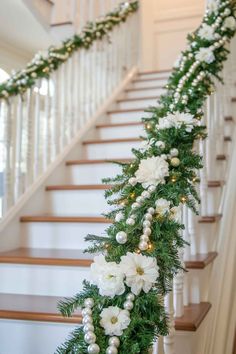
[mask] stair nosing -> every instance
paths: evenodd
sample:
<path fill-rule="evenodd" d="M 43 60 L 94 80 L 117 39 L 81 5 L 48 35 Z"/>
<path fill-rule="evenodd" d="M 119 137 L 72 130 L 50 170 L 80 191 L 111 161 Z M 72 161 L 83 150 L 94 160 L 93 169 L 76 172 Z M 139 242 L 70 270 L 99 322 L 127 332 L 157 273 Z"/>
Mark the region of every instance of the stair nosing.
<path fill-rule="evenodd" d="M 204 269 L 215 260 L 218 255 L 218 253 L 216 252 L 209 252 L 206 254 L 198 254 L 195 256 L 191 256 L 192 259 L 188 260 L 185 261 L 185 265 L 186 269 Z M 202 256 L 202 260 L 198 260 L 197 258 Z"/>
<path fill-rule="evenodd" d="M 161 97 L 159 96 L 153 96 L 147 97 L 143 96 L 145 97 L 129 98 L 116 99 L 118 100 L 115 102 L 119 103 L 126 102 L 130 102 L 142 100 L 155 100 L 155 99 L 157 100 Z"/>
<path fill-rule="evenodd" d="M 104 217 L 91 216 L 87 217 L 81 216 L 74 217 L 66 216 L 56 216 L 50 215 L 52 216 L 42 215 L 29 216 L 25 215 L 27 216 L 23 216 L 20 218 L 20 222 L 25 223 L 35 222 L 44 223 L 50 222 L 51 223 L 106 223 L 110 223 L 112 222 Z"/>

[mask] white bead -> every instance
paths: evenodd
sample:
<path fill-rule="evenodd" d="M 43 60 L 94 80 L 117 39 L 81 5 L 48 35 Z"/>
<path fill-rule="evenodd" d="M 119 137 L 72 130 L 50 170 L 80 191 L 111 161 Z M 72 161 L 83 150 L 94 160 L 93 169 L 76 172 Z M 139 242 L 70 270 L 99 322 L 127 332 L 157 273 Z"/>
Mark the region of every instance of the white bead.
<path fill-rule="evenodd" d="M 127 234 L 123 231 L 121 231 L 117 233 L 116 236 L 116 241 L 120 244 L 125 244 L 127 241 Z"/>
<path fill-rule="evenodd" d="M 151 221 L 153 217 L 152 218 L 152 214 L 147 213 L 146 215 L 145 213 L 145 219 Z"/>
<path fill-rule="evenodd" d="M 136 178 L 132 177 L 129 179 L 129 184 L 132 184 L 130 185 L 134 186 L 138 183 L 137 182 Z"/>
<path fill-rule="evenodd" d="M 133 293 L 129 293 L 128 295 L 127 293 L 126 299 L 130 301 L 134 301 L 135 299 L 135 295 Z"/>
<path fill-rule="evenodd" d="M 96 342 L 96 336 L 93 332 L 89 331 L 91 332 L 87 332 L 84 337 L 85 342 L 88 344 L 92 344 Z"/>
<path fill-rule="evenodd" d="M 144 198 L 140 196 L 139 197 L 138 196 L 136 200 L 138 203 L 142 203 L 144 200 Z"/>
<path fill-rule="evenodd" d="M 120 341 L 118 337 L 113 336 L 113 338 L 112 336 L 109 340 L 109 344 L 110 346 L 114 346 L 118 348 L 120 344 Z"/>
<path fill-rule="evenodd" d="M 143 251 L 147 250 L 148 248 L 148 243 L 146 242 L 141 241 L 139 244 L 139 249 Z"/>
<path fill-rule="evenodd" d="M 145 220 L 143 223 L 143 226 L 146 227 L 150 227 L 151 226 L 151 222 L 149 220 Z"/>
<path fill-rule="evenodd" d="M 85 317 L 83 316 L 90 315 L 91 316 L 92 315 L 92 311 L 91 308 L 84 308 L 81 312 L 82 316 Z"/>
<path fill-rule="evenodd" d="M 100 353 L 100 347 L 95 343 L 88 346 L 88 353 L 91 354 L 96 354 Z"/>
<path fill-rule="evenodd" d="M 125 301 L 123 306 L 124 308 L 125 309 L 129 311 L 131 311 L 133 309 L 134 305 L 132 301 Z"/>
<path fill-rule="evenodd" d="M 143 235 L 140 237 L 140 241 L 147 242 L 149 242 L 149 237 L 147 235 Z"/>
<path fill-rule="evenodd" d="M 91 332 L 89 331 L 93 332 L 94 330 L 94 326 L 91 324 L 87 324 L 83 327 L 83 331 L 86 333 L 87 332 Z"/>
<path fill-rule="evenodd" d="M 150 197 L 150 193 L 147 191 L 143 191 L 141 195 L 145 198 L 149 198 Z"/>
<path fill-rule="evenodd" d="M 82 323 L 85 325 L 94 323 L 93 322 L 93 320 L 91 316 L 87 315 L 82 319 Z"/>
<path fill-rule="evenodd" d="M 152 185 L 150 187 L 149 185 L 148 191 L 150 192 L 154 192 L 156 190 L 156 186 Z M 149 193 L 149 195 L 150 195 L 150 194 Z"/>
<path fill-rule="evenodd" d="M 92 308 L 94 305 L 94 300 L 91 298 L 87 298 L 86 300 L 85 298 L 84 305 L 86 307 Z"/>
<path fill-rule="evenodd" d="M 117 222 L 119 222 L 124 219 L 124 217 L 123 213 L 120 212 L 116 215 L 115 220 Z"/>
<path fill-rule="evenodd" d="M 131 218 L 129 218 L 126 220 L 126 224 L 129 225 L 134 225 L 135 224 L 135 220 Z"/>
<path fill-rule="evenodd" d="M 144 235 L 146 236 L 150 236 L 151 235 L 151 231 L 150 227 L 145 227 L 143 230 Z"/>
<path fill-rule="evenodd" d="M 132 204 L 131 207 L 133 209 L 137 208 L 141 206 L 139 203 L 136 202 Z"/>
<path fill-rule="evenodd" d="M 178 156 L 179 152 L 178 149 L 174 148 L 170 150 L 170 154 L 173 158 L 174 157 Z"/>
<path fill-rule="evenodd" d="M 148 213 L 152 214 L 152 216 L 155 212 L 155 209 L 151 207 L 148 209 Z"/>
<path fill-rule="evenodd" d="M 106 354 L 117 354 L 118 352 L 117 348 L 114 346 L 109 346 L 106 350 Z"/>

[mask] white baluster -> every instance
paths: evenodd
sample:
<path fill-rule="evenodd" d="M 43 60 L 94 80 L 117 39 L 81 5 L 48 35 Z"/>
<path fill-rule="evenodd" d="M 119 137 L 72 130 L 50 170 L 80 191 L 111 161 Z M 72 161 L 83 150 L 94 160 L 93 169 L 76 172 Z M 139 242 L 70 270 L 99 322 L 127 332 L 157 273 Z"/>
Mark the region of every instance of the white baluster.
<path fill-rule="evenodd" d="M 175 332 L 174 312 L 173 296 L 173 292 L 170 292 L 165 298 L 165 304 L 166 312 L 168 313 L 169 317 L 169 333 L 168 335 L 164 337 L 164 350 L 165 354 L 175 354 L 174 344 Z"/>
<path fill-rule="evenodd" d="M 34 164 L 34 153 L 33 149 L 34 129 L 34 123 L 33 119 L 34 113 L 34 103 L 35 105 L 34 96 L 34 89 L 32 88 L 28 90 L 27 95 L 28 114 L 27 125 L 27 129 L 26 127 L 27 133 L 27 143 L 26 164 L 26 188 L 31 185 L 34 179 L 34 172 L 33 168 Z"/>
<path fill-rule="evenodd" d="M 190 242 L 191 248 L 190 246 L 191 254 L 192 255 L 196 255 L 197 253 L 198 246 L 196 232 L 196 219 L 195 214 L 191 211 L 193 210 L 188 209 L 188 224 L 189 236 Z"/>
<path fill-rule="evenodd" d="M 18 95 L 17 108 L 16 131 L 16 142 L 15 146 L 16 150 L 16 155 L 15 174 L 15 200 L 17 200 L 22 193 L 22 144 L 23 124 L 23 106 L 22 97 Z"/>

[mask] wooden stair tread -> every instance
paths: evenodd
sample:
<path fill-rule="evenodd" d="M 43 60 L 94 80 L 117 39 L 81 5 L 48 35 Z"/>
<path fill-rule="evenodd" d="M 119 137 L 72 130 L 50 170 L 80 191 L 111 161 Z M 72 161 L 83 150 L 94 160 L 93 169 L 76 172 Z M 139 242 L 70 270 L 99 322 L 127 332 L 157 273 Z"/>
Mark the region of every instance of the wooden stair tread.
<path fill-rule="evenodd" d="M 67 166 L 76 165 L 92 164 L 96 164 L 113 163 L 117 162 L 124 163 L 129 163 L 133 160 L 129 158 L 124 159 L 120 158 L 121 159 L 87 159 L 71 160 L 67 161 L 66 164 Z"/>
<path fill-rule="evenodd" d="M 233 122 L 234 120 L 232 116 L 227 116 L 223 118 L 226 120 L 224 121 L 229 122 Z"/>
<path fill-rule="evenodd" d="M 82 316 L 77 312 L 70 318 L 63 317 L 59 312 L 57 308 L 58 302 L 64 299 L 60 297 L 50 296 L 27 295 L 13 294 L 0 294 L 0 319 L 23 320 L 36 321 L 49 322 L 70 323 L 74 323 L 78 324 L 82 322 Z"/>
<path fill-rule="evenodd" d="M 96 128 L 111 128 L 115 127 L 130 126 L 137 126 L 144 125 L 144 123 L 140 122 L 124 122 L 122 123 L 101 123 L 96 125 Z"/>
<path fill-rule="evenodd" d="M 233 97 L 232 100 L 232 102 L 236 102 L 236 97 Z"/>
<path fill-rule="evenodd" d="M 144 82 L 160 80 L 168 80 L 169 76 L 165 76 L 167 77 L 163 77 L 147 78 L 136 78 L 131 81 L 133 82 Z"/>
<path fill-rule="evenodd" d="M 28 222 L 54 222 L 73 223 L 110 223 L 110 220 L 107 219 L 103 217 L 96 217 L 88 216 L 90 217 L 80 216 L 63 216 L 43 215 L 36 215 L 32 216 L 21 216 L 20 221 L 25 223 Z"/>
<path fill-rule="evenodd" d="M 225 161 L 227 158 L 228 157 L 224 154 L 218 154 L 216 158 L 218 161 Z"/>
<path fill-rule="evenodd" d="M 89 267 L 93 260 L 86 255 L 81 250 L 53 249 L 27 248 L 18 248 L 13 250 L 4 252 L 0 252 L 0 263 L 15 264 L 47 265 L 68 266 L 76 266 Z"/>
<path fill-rule="evenodd" d="M 136 88 L 131 88 L 125 89 L 125 93 L 126 92 L 141 91 L 157 89 L 163 89 L 163 86 L 152 86 L 152 87 Z"/>
<path fill-rule="evenodd" d="M 112 143 L 117 143 L 134 142 L 138 142 L 143 140 L 140 138 L 117 138 L 115 139 L 95 139 L 87 140 L 83 142 L 84 145 L 91 144 L 95 144 Z"/>
<path fill-rule="evenodd" d="M 137 112 L 143 112 L 148 108 L 146 107 L 142 107 L 144 108 L 140 108 L 126 109 L 116 109 L 107 111 L 107 114 L 122 113 Z"/>
<path fill-rule="evenodd" d="M 118 103 L 123 102 L 130 102 L 142 100 L 152 100 L 161 98 L 158 96 L 154 96 L 146 97 L 148 96 L 143 96 L 143 97 L 127 98 L 117 99 L 117 101 Z"/>
<path fill-rule="evenodd" d="M 203 269 L 213 262 L 217 256 L 218 255 L 217 252 L 210 252 L 207 254 L 199 254 L 192 256 L 189 257 L 189 260 L 185 261 L 185 267 L 188 269 Z"/>
<path fill-rule="evenodd" d="M 142 71 L 138 72 L 138 75 L 147 75 L 152 74 L 167 73 L 171 73 L 171 69 L 165 69 L 161 70 L 154 70 Z"/>
<path fill-rule="evenodd" d="M 54 185 L 46 186 L 45 190 L 47 191 L 66 190 L 64 191 L 71 190 L 105 190 L 110 189 L 112 188 L 112 184 L 87 184 L 89 185 L 84 184 L 80 185 L 67 184 L 65 185 Z M 208 183 L 208 187 L 210 188 L 217 187 L 221 187 L 226 183 L 223 181 L 209 181 Z"/>
<path fill-rule="evenodd" d="M 34 321 L 68 323 L 82 324 L 82 317 L 78 310 L 71 318 L 63 317 L 58 311 L 57 306 L 59 301 L 64 299 L 60 297 L 50 296 L 27 295 L 11 294 L 0 294 L 0 318 L 2 319 L 30 321 Z M 192 304 L 184 307 L 184 315 L 179 318 L 175 318 L 175 329 L 185 331 L 196 331 L 206 316 L 211 307 L 211 303 L 202 303 L 198 304 Z"/>
<path fill-rule="evenodd" d="M 232 137 L 230 136 L 225 136 L 224 139 L 225 142 L 232 142 Z"/>
<path fill-rule="evenodd" d="M 195 331 L 198 329 L 202 322 L 205 318 L 211 307 L 211 304 L 207 302 L 202 302 L 199 304 L 191 304 L 187 306 L 184 307 L 184 315 L 181 317 L 175 318 L 175 328 L 176 330 L 187 331 Z"/>
<path fill-rule="evenodd" d="M 214 223 L 218 221 L 222 218 L 222 215 L 220 214 L 214 214 L 216 215 L 202 216 L 200 217 L 198 221 L 200 223 Z"/>

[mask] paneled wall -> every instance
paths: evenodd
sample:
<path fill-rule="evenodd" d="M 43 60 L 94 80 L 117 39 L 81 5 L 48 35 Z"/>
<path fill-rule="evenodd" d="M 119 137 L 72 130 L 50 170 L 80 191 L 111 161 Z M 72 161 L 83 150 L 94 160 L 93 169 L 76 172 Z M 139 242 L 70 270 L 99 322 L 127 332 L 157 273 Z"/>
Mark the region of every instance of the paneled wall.
<path fill-rule="evenodd" d="M 153 70 L 157 69 L 164 70 L 172 67 L 181 50 L 185 49 L 186 43 L 186 37 L 187 33 L 193 31 L 200 23 L 203 15 L 205 4 L 205 0 L 141 0 L 141 66 L 143 70 Z"/>

